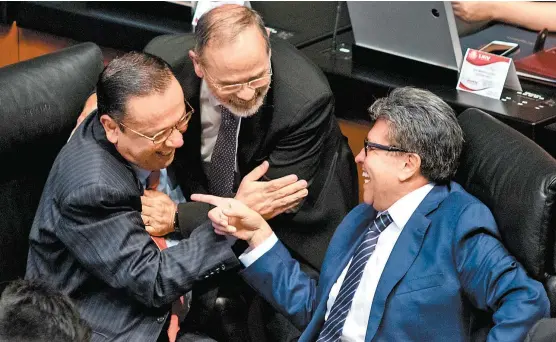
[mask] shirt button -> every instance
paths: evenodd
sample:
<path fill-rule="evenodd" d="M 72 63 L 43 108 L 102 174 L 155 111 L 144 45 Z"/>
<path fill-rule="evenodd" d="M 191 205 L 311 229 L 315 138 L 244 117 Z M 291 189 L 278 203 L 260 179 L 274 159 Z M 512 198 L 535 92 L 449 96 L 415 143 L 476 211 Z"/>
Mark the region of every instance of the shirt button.
<path fill-rule="evenodd" d="M 165 321 L 165 317 L 163 315 L 162 317 L 158 317 L 157 320 L 158 323 L 163 323 Z"/>

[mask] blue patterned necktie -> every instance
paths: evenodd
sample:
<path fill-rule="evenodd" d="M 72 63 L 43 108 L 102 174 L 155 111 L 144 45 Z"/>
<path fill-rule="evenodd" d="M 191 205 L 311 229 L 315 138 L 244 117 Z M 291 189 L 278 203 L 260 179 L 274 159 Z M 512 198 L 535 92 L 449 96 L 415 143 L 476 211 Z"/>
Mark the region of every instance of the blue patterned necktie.
<path fill-rule="evenodd" d="M 366 264 L 375 249 L 380 233 L 393 222 L 390 215 L 386 212 L 376 218 L 372 224 L 366 231 L 363 240 L 356 249 L 344 280 L 327 319 L 324 324 L 317 341 L 318 342 L 339 341 L 342 334 L 343 327 L 352 303 L 354 295 L 359 285 Z"/>
<path fill-rule="evenodd" d="M 221 123 L 215 145 L 212 153 L 208 176 L 209 190 L 212 195 L 221 196 L 227 196 L 232 194 L 235 175 L 237 132 L 239 122 L 239 118 L 235 116 L 226 108 L 221 105 Z"/>

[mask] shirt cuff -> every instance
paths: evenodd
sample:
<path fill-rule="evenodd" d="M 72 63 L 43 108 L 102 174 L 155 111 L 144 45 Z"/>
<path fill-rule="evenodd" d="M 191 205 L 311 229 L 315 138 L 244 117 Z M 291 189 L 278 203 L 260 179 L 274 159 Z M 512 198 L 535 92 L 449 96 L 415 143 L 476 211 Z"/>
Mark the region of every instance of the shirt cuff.
<path fill-rule="evenodd" d="M 278 241 L 278 239 L 274 232 L 267 239 L 254 249 L 249 248 L 242 254 L 238 258 L 242 264 L 246 267 L 248 267 L 256 261 L 263 255 L 271 249 Z"/>

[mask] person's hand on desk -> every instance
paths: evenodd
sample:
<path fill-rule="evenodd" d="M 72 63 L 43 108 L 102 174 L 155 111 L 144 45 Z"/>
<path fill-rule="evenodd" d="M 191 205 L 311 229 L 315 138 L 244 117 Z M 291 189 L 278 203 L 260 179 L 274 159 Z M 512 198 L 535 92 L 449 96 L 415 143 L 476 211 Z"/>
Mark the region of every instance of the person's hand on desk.
<path fill-rule="evenodd" d="M 177 204 L 171 200 L 169 196 L 159 191 L 149 190 L 145 190 L 143 196 L 141 196 L 142 208 L 142 218 L 147 232 L 153 236 L 163 236 L 175 231 L 174 226 L 175 214 L 177 210 Z"/>
<path fill-rule="evenodd" d="M 460 18 L 468 22 L 472 22 L 488 20 L 493 20 L 525 28 L 526 29 L 538 31 L 546 29 L 551 32 L 556 32 L 556 3 L 552 2 L 512 1 L 502 2 L 504 1 L 488 1 L 462 2 L 456 1 L 452 3 L 454 14 Z"/>
<path fill-rule="evenodd" d="M 192 194 L 191 199 L 195 201 L 207 203 L 216 206 L 214 209 L 209 212 L 209 218 L 212 222 L 215 233 L 221 235 L 230 235 L 242 240 L 246 240 L 251 248 L 255 248 L 273 234 L 272 229 L 261 215 L 236 199 L 224 198 L 210 195 L 198 194 Z"/>
<path fill-rule="evenodd" d="M 452 4 L 454 14 L 463 20 L 469 22 L 483 21 L 488 20 L 492 20 L 494 16 L 493 12 L 494 10 L 494 3 L 486 1 L 462 1 L 464 2 L 457 1 L 453 1 Z"/>
<path fill-rule="evenodd" d="M 265 219 L 270 219 L 282 213 L 299 205 L 303 199 L 307 196 L 308 192 L 307 188 L 308 184 L 305 180 L 298 180 L 297 175 L 289 175 L 277 179 L 266 181 L 258 181 L 267 173 L 270 164 L 265 160 L 263 163 L 254 169 L 244 177 L 240 185 L 236 194 L 235 199 L 240 201 L 248 207 L 255 211 Z"/>

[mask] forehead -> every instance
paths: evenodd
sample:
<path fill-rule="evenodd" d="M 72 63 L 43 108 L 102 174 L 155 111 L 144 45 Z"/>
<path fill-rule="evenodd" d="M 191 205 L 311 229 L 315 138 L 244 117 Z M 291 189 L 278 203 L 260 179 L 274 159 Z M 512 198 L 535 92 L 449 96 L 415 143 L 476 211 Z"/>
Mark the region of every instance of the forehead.
<path fill-rule="evenodd" d="M 378 143 L 387 145 L 389 142 L 388 138 L 389 128 L 389 122 L 382 118 L 378 118 L 380 119 L 376 120 L 371 129 L 368 133 L 366 138 L 371 142 Z"/>
<path fill-rule="evenodd" d="M 177 120 L 176 117 L 181 116 L 185 105 L 183 92 L 181 87 L 176 79 L 173 77 L 167 89 L 161 93 L 155 92 L 146 96 L 138 97 L 133 97 L 127 100 L 126 107 L 127 119 L 130 123 L 134 123 L 136 127 L 150 130 L 158 128 L 166 128 Z"/>
<path fill-rule="evenodd" d="M 205 66 L 210 68 L 211 73 L 230 74 L 238 74 L 258 72 L 268 67 L 268 60 L 269 56 L 265 40 L 260 31 L 257 27 L 253 26 L 245 29 L 236 36 L 234 40 L 228 43 L 217 44 L 215 43 L 210 44 L 203 50 L 203 58 Z"/>

